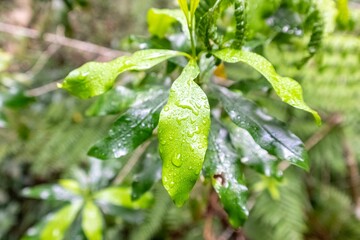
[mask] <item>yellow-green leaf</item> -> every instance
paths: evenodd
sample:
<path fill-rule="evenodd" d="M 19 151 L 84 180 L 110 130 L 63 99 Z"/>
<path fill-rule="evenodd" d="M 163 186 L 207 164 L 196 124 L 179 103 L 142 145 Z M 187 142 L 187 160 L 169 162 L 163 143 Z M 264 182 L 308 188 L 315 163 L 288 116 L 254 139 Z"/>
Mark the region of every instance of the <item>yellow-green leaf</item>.
<path fill-rule="evenodd" d="M 82 228 L 88 240 L 102 240 L 103 222 L 102 215 L 100 209 L 95 205 L 93 201 L 87 201 L 87 202 L 84 207 L 82 214 Z"/>
<path fill-rule="evenodd" d="M 41 233 L 40 238 L 42 240 L 62 240 L 64 237 L 67 230 L 71 224 L 74 220 L 81 206 L 81 202 L 75 202 L 77 203 L 73 203 L 66 206 L 61 209 L 53 215 L 52 215 L 44 228 Z"/>
<path fill-rule="evenodd" d="M 271 63 L 263 57 L 255 53 L 240 50 L 230 49 L 221 49 L 223 50 L 214 51 L 213 54 L 220 59 L 226 62 L 232 63 L 241 62 L 247 63 L 263 75 L 270 83 L 273 87 L 278 96 L 286 103 L 294 107 L 311 113 L 314 117 L 317 123 L 321 125 L 321 119 L 317 112 L 312 109 L 304 102 L 303 97 L 302 89 L 299 83 L 291 78 L 285 77 L 278 75 Z"/>
<path fill-rule="evenodd" d="M 159 127 L 158 135 L 160 144 L 159 148 L 161 157 L 163 161 L 162 180 L 164 186 L 174 201 L 176 205 L 181 206 L 188 198 L 190 192 L 199 176 L 202 166 L 208 142 L 207 138 L 209 133 L 210 123 L 210 111 L 207 97 L 200 87 L 193 81 L 199 74 L 200 70 L 195 61 L 191 60 L 179 77 L 172 85 L 168 102 L 160 114 Z"/>
<path fill-rule="evenodd" d="M 189 20 L 189 11 L 188 4 L 187 0 L 178 0 L 178 1 L 180 8 L 184 14 L 187 20 Z"/>
<path fill-rule="evenodd" d="M 73 193 L 76 194 L 80 195 L 82 192 L 80 184 L 76 181 L 71 179 L 60 179 L 59 181 L 59 185 Z"/>
<path fill-rule="evenodd" d="M 133 209 L 138 209 L 147 208 L 151 205 L 153 201 L 153 197 L 151 193 L 149 192 L 146 193 L 136 200 L 132 201 L 131 196 L 131 188 L 121 187 L 110 187 L 96 193 L 94 197 L 97 200 L 123 207 Z"/>
<path fill-rule="evenodd" d="M 171 26 L 175 21 L 177 21 L 181 24 L 182 28 L 182 30 L 189 39 L 190 35 L 189 30 L 187 26 L 187 21 L 185 16 L 180 9 L 159 9 L 153 8 L 149 10 L 147 18 L 150 33 L 157 36 L 161 38 L 164 37 L 167 32 Z"/>
<path fill-rule="evenodd" d="M 148 69 L 172 57 L 186 55 L 186 53 L 178 52 L 179 51 L 152 49 L 138 51 L 130 56 L 124 56 L 109 62 L 89 62 L 69 73 L 62 84 L 57 86 L 64 89 L 76 96 L 82 98 L 88 98 L 102 94 L 111 89 L 118 75 L 126 71 L 135 70 L 140 71 Z"/>

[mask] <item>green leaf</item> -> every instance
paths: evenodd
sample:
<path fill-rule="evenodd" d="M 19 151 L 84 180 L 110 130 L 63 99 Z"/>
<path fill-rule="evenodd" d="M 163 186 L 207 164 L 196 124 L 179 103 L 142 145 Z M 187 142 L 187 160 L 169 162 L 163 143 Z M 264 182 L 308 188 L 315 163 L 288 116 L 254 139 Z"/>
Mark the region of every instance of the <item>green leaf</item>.
<path fill-rule="evenodd" d="M 161 169 L 162 163 L 158 151 L 158 142 L 154 141 L 149 146 L 145 152 L 141 157 L 141 168 L 135 174 L 133 178 L 132 189 L 132 199 L 135 200 L 137 199 L 150 189 L 154 184 L 156 182 L 161 179 Z"/>
<path fill-rule="evenodd" d="M 62 240 L 67 230 L 71 224 L 74 220 L 82 204 L 82 202 L 73 202 L 73 203 L 66 206 L 61 209 L 53 215 L 49 217 L 48 223 L 45 226 L 41 233 L 40 238 L 42 240 Z"/>
<path fill-rule="evenodd" d="M 199 74 L 199 68 L 194 60 L 191 60 L 178 78 L 172 85 L 168 103 L 161 112 L 160 117 L 158 134 L 160 145 L 159 149 L 161 157 L 163 161 L 162 180 L 164 186 L 174 201 L 176 205 L 181 206 L 188 198 L 190 192 L 199 176 L 202 166 L 207 146 L 207 137 L 209 132 L 210 122 L 210 111 L 207 97 L 200 87 L 193 81 Z"/>
<path fill-rule="evenodd" d="M 254 140 L 252 136 L 249 133 L 249 132 L 239 127 L 234 124 L 228 124 L 228 128 L 230 133 L 230 137 L 232 144 L 242 155 L 241 162 L 245 165 L 266 176 L 278 178 L 282 176 L 282 172 L 278 168 L 280 161 L 275 157 L 271 155 L 265 150 L 260 147 Z"/>
<path fill-rule="evenodd" d="M 103 202 L 108 203 L 119 206 L 132 209 L 142 209 L 147 208 L 151 205 L 153 201 L 153 197 L 151 193 L 148 192 L 141 196 L 138 200 L 132 201 L 131 196 L 131 188 L 121 187 L 110 187 L 98 192 L 94 195 L 95 199 L 100 201 Z"/>
<path fill-rule="evenodd" d="M 187 0 L 178 0 L 178 1 L 180 8 L 185 16 L 185 18 L 187 19 L 188 23 L 190 21 L 188 21 L 190 16 L 189 15 L 189 9 Z"/>
<path fill-rule="evenodd" d="M 122 86 L 117 86 L 117 87 L 100 96 L 87 110 L 86 113 L 87 116 L 102 116 L 112 114 L 116 114 L 126 110 L 134 101 L 136 98 L 136 93 L 129 89 Z"/>
<path fill-rule="evenodd" d="M 1 105 L 0 108 L 0 128 L 5 128 L 8 124 L 8 122 L 6 116 L 2 111 L 1 113 Z"/>
<path fill-rule="evenodd" d="M 179 51 L 165 50 L 150 49 L 146 50 L 143 50 L 136 52 L 131 56 L 124 56 L 109 62 L 89 62 L 69 73 L 62 84 L 57 86 L 64 89 L 76 96 L 82 98 L 87 98 L 99 95 L 104 93 L 112 88 L 117 76 L 123 72 L 133 70 L 142 71 L 150 68 L 172 57 L 179 56 L 186 56 L 186 53 L 178 52 Z"/>
<path fill-rule="evenodd" d="M 193 16 L 195 15 L 195 12 L 198 6 L 199 6 L 200 0 L 190 0 L 190 15 Z"/>
<path fill-rule="evenodd" d="M 161 38 L 163 38 L 168 31 L 172 24 L 176 21 L 177 21 L 181 24 L 182 28 L 182 30 L 189 39 L 190 35 L 189 30 L 187 26 L 187 22 L 186 18 L 182 12 L 180 11 L 182 10 L 174 9 L 159 9 L 153 8 L 149 10 L 147 18 L 150 33 Z"/>
<path fill-rule="evenodd" d="M 40 199 L 52 201 L 52 200 L 67 201 L 72 200 L 77 197 L 73 192 L 67 190 L 61 186 L 57 184 L 44 184 L 33 187 L 29 187 L 25 188 L 21 191 L 21 195 L 28 198 Z"/>
<path fill-rule="evenodd" d="M 214 51 L 213 54 L 220 59 L 226 62 L 233 63 L 239 62 L 243 62 L 248 64 L 261 73 L 270 83 L 273 87 L 278 96 L 286 103 L 296 108 L 312 113 L 317 123 L 319 124 L 321 123 L 321 119 L 317 112 L 313 110 L 304 102 L 303 97 L 302 89 L 299 83 L 291 78 L 283 77 L 277 74 L 274 68 L 268 60 L 261 56 L 255 53 L 232 49 L 221 49 L 223 50 Z"/>
<path fill-rule="evenodd" d="M 167 99 L 168 93 L 161 89 L 153 90 L 148 91 L 149 98 L 144 100 L 143 102 L 139 102 L 119 117 L 115 122 L 109 131 L 108 136 L 98 142 L 89 150 L 88 155 L 101 159 L 119 158 L 126 155 L 131 152 L 150 137 L 152 136 L 152 133 L 158 124 L 160 111 L 165 104 Z"/>
<path fill-rule="evenodd" d="M 212 89 L 214 89 L 221 101 L 225 110 L 229 115 L 232 121 L 238 126 L 248 131 L 255 141 L 261 147 L 267 151 L 272 155 L 276 156 L 282 160 L 286 160 L 293 164 L 306 170 L 308 170 L 308 157 L 301 140 L 296 136 L 285 128 L 281 122 L 268 115 L 254 104 L 254 103 L 244 98 L 239 94 L 234 93 L 223 87 L 217 87 Z"/>
<path fill-rule="evenodd" d="M 220 200 L 223 205 L 225 210 L 228 214 L 230 223 L 235 229 L 242 225 L 247 218 L 248 212 L 246 205 L 248 194 L 248 190 L 244 183 L 244 180 L 238 155 L 229 142 L 228 133 L 220 124 L 213 120 L 212 122 L 211 129 L 209 136 L 209 145 L 207 150 L 203 169 L 205 177 L 209 177 L 213 179 L 212 183 L 219 196 Z"/>
<path fill-rule="evenodd" d="M 103 224 L 102 214 L 99 208 L 95 205 L 93 201 L 87 201 L 84 207 L 82 214 L 82 228 L 88 240 L 101 240 L 102 238 Z"/>

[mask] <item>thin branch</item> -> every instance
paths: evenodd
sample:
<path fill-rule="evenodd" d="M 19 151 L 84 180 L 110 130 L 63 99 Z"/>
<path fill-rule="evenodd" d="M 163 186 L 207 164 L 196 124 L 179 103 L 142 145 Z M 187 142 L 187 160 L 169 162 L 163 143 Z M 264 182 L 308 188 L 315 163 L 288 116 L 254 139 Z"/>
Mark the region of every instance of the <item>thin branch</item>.
<path fill-rule="evenodd" d="M 63 80 L 57 80 L 59 81 L 52 82 L 44 85 L 37 88 L 36 88 L 26 91 L 26 95 L 30 97 L 37 97 L 50 92 L 54 91 L 58 89 L 57 84 L 61 82 Z"/>
<path fill-rule="evenodd" d="M 336 127 L 340 125 L 343 121 L 343 119 L 341 115 L 339 114 L 333 114 L 326 122 L 323 127 L 309 138 L 305 143 L 305 148 L 308 150 L 312 149 L 315 145 L 316 145 L 323 139 Z"/>
<path fill-rule="evenodd" d="M 110 59 L 118 57 L 124 55 L 128 55 L 128 53 L 100 46 L 95 44 L 82 41 L 51 33 L 42 34 L 38 31 L 34 29 L 22 27 L 16 25 L 0 22 L 0 32 L 4 32 L 16 36 L 20 36 L 34 39 L 38 39 L 42 38 L 44 41 L 59 45 L 60 45 L 75 49 L 79 51 L 82 51 L 104 56 Z"/>
<path fill-rule="evenodd" d="M 141 156 L 149 145 L 151 141 L 148 141 L 146 142 L 136 149 L 126 164 L 122 169 L 114 180 L 113 182 L 116 186 L 117 185 L 123 182 L 126 177 L 131 171 L 135 165 L 139 160 Z"/>

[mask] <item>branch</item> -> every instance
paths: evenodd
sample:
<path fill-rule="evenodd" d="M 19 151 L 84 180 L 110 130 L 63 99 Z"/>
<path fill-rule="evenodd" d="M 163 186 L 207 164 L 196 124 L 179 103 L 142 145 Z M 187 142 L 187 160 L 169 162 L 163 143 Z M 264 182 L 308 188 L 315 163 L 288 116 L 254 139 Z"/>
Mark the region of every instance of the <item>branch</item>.
<path fill-rule="evenodd" d="M 99 55 L 106 57 L 110 59 L 118 57 L 124 55 L 128 55 L 128 53 L 100 46 L 95 44 L 82 41 L 51 33 L 46 33 L 42 34 L 38 31 L 34 29 L 22 27 L 16 25 L 0 22 L 0 32 L 4 32 L 16 36 L 20 36 L 29 38 L 34 39 L 42 39 L 47 42 L 75 49 L 79 51 L 83 51 Z"/>

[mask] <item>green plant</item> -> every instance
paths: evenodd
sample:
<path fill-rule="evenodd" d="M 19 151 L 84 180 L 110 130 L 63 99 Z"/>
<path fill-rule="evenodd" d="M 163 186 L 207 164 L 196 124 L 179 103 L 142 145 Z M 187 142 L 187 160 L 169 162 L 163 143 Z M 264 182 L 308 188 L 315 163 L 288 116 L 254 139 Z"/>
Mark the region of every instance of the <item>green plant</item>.
<path fill-rule="evenodd" d="M 279 162 L 286 161 L 308 171 L 308 158 L 301 140 L 286 129 L 282 123 L 269 115 L 254 103 L 241 94 L 215 83 L 211 76 L 213 71 L 221 62 L 234 63 L 246 63 L 265 77 L 282 101 L 296 108 L 312 113 L 319 124 L 320 116 L 304 103 L 301 86 L 293 79 L 280 76 L 266 59 L 260 55 L 242 49 L 246 35 L 246 1 L 235 0 L 220 1 L 195 1 L 178 0 L 181 10 L 173 9 L 152 9 L 149 13 L 149 31 L 159 38 L 163 38 L 177 20 L 180 24 L 184 34 L 188 40 L 188 44 L 184 44 L 185 51 L 157 49 L 140 50 L 129 56 L 124 56 L 107 63 L 90 62 L 71 72 L 59 86 L 74 95 L 84 99 L 101 95 L 97 101 L 98 111 L 104 113 L 115 113 L 101 108 L 107 108 L 114 98 L 118 98 L 119 104 L 114 112 L 123 112 L 113 125 L 106 137 L 98 142 L 89 150 L 88 155 L 101 159 L 123 158 L 156 134 L 159 142 L 159 150 L 162 161 L 162 182 L 175 204 L 181 207 L 188 198 L 189 194 L 201 174 L 211 182 L 229 216 L 229 221 L 233 227 L 240 227 L 248 216 L 247 203 L 248 191 L 243 173 L 243 168 L 250 168 L 269 177 L 280 178 Z M 143 84 L 140 92 L 120 87 L 121 96 L 112 90 L 119 74 L 128 71 L 145 71 L 168 60 L 166 76 L 171 76 L 182 66 L 181 75 L 171 84 L 170 95 L 166 84 Z M 230 6 L 234 6 L 235 20 L 235 31 L 219 31 L 217 22 Z M 312 35 L 309 45 L 309 51 L 312 56 L 319 44 L 319 25 L 313 25 L 317 35 Z M 249 140 L 240 145 L 235 139 L 236 133 Z M 256 154 L 245 154 L 248 149 L 256 151 Z M 140 197 L 143 192 L 135 197 Z"/>

